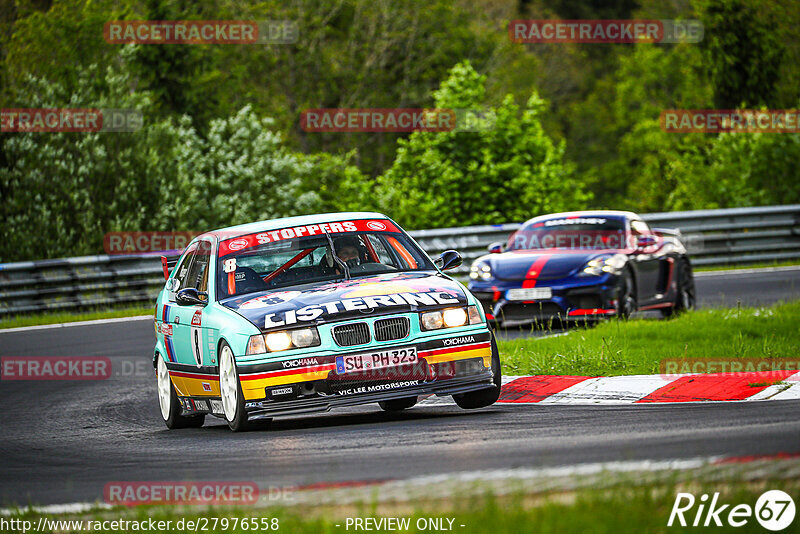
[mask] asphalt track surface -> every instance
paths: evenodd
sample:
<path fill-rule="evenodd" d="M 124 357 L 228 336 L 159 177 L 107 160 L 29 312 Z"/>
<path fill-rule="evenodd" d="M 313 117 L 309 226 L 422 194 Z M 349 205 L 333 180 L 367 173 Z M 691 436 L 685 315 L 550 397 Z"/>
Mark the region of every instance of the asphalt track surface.
<path fill-rule="evenodd" d="M 321 415 L 281 419 L 250 432 L 233 434 L 220 419 L 208 417 L 204 428 L 168 431 L 160 420 L 154 376 L 148 362 L 153 344 L 153 329 L 150 320 L 0 333 L 0 356 L 107 356 L 113 361 L 113 377 L 100 381 L 0 381 L 0 506 L 102 501 L 104 485 L 113 481 L 176 481 L 180 480 L 253 481 L 263 488 L 332 482 L 398 479 L 434 474 L 522 467 L 545 467 L 623 460 L 663 460 L 709 456 L 742 456 L 800 452 L 800 401 L 624 406 L 523 406 L 501 405 L 470 412 L 448 405 L 419 406 L 401 414 L 383 414 L 375 404 Z M 800 297 L 800 269 L 768 273 L 708 275 L 697 279 L 701 306 L 741 303 L 755 305 Z"/>

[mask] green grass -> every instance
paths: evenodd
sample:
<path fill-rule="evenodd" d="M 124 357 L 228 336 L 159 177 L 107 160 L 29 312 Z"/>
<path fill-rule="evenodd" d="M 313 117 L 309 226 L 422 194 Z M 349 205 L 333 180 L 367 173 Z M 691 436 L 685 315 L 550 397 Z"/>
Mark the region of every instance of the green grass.
<path fill-rule="evenodd" d="M 579 328 L 561 336 L 507 340 L 497 340 L 505 375 L 526 375 L 533 374 L 604 376 L 659 373 L 659 362 L 668 358 L 797 358 L 800 345 L 800 301 L 760 308 L 709 309 L 691 312 L 670 320 L 638 319 L 627 321 L 611 320 L 590 328 Z"/>
<path fill-rule="evenodd" d="M 761 268 L 766 268 L 790 266 L 795 266 L 800 265 L 800 259 L 795 260 L 791 260 L 767 262 L 761 262 L 749 264 L 726 265 L 714 266 L 703 266 L 693 268 L 694 272 L 715 271 Z"/>
<path fill-rule="evenodd" d="M 592 489 L 537 495 L 516 495 L 500 498 L 489 495 L 437 502 L 426 501 L 408 505 L 363 505 L 335 507 L 322 505 L 301 509 L 220 508 L 199 512 L 188 508 L 178 509 L 174 507 L 144 507 L 57 516 L 57 519 L 77 519 L 97 521 L 116 519 L 170 521 L 172 526 L 183 520 L 184 529 L 168 528 L 168 532 L 196 532 L 185 527 L 187 521 L 196 521 L 200 518 L 226 518 L 228 528 L 211 530 L 209 525 L 208 532 L 253 532 L 239 527 L 243 518 L 278 519 L 278 532 L 321 534 L 355 532 L 353 527 L 346 529 L 346 517 L 397 517 L 410 519 L 410 528 L 399 532 L 437 532 L 416 529 L 417 519 L 452 518 L 453 531 L 462 534 L 516 534 L 522 532 L 534 532 L 538 534 L 596 533 L 618 534 L 624 532 L 666 533 L 684 530 L 677 524 L 666 527 L 677 493 L 690 491 L 696 496 L 721 492 L 718 503 L 730 505 L 720 518 L 724 523 L 732 505 L 743 504 L 754 507 L 759 495 L 766 489 L 781 489 L 792 495 L 797 495 L 797 485 L 786 481 L 775 480 L 752 484 L 719 482 L 712 485 L 693 484 L 689 487 L 672 485 L 621 487 L 606 490 Z M 753 517 L 749 517 L 746 525 L 739 528 L 699 527 L 704 532 L 732 531 L 743 532 L 766 532 Z M 34 512 L 15 517 L 30 520 L 35 528 L 39 515 Z M 698 504 L 683 516 L 691 523 Z M 77 531 L 65 526 L 61 532 Z M 233 518 L 237 518 L 237 528 L 232 528 Z M 113 528 L 103 532 L 122 532 Z M 797 525 L 797 519 L 787 532 Z M 22 529 L 3 529 L 18 532 Z"/>
<path fill-rule="evenodd" d="M 0 320 L 0 329 L 63 323 L 83 321 L 112 318 L 118 318 L 145 315 L 153 315 L 153 306 L 147 307 L 137 307 L 98 311 L 93 311 L 80 313 L 60 312 L 55 312 L 32 315 L 16 316 L 6 319 Z"/>

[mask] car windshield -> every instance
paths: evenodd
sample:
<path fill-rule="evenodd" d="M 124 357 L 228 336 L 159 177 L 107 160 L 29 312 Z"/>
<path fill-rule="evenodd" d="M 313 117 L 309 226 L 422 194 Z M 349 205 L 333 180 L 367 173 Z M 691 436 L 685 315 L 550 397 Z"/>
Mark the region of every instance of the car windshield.
<path fill-rule="evenodd" d="M 512 235 L 509 239 L 507 250 L 515 250 L 566 249 L 589 250 L 615 249 L 624 248 L 626 239 L 624 219 L 608 217 L 565 217 L 546 220 L 539 220 L 525 225 Z"/>
<path fill-rule="evenodd" d="M 282 287 L 374 275 L 384 273 L 435 269 L 430 261 L 403 232 L 387 221 L 354 221 L 350 223 L 333 223 L 325 225 L 311 225 L 258 233 L 221 240 L 217 271 L 218 299 Z M 370 230 L 373 227 L 386 229 L 382 231 Z M 350 228 L 357 231 L 341 231 Z"/>

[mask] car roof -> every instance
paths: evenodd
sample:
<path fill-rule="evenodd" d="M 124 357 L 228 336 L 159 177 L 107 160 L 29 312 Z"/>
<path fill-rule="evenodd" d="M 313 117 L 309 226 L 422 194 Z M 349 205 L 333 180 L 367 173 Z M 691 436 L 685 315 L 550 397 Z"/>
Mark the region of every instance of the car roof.
<path fill-rule="evenodd" d="M 337 213 L 331 213 L 297 216 L 266 220 L 231 226 L 210 231 L 198 236 L 197 239 L 209 236 L 215 236 L 225 239 L 236 236 L 297 226 L 343 221 L 357 219 L 389 219 L 386 215 L 375 212 L 341 212 Z"/>
<path fill-rule="evenodd" d="M 641 218 L 636 214 L 630 211 L 608 210 L 583 210 L 581 211 L 573 211 L 547 214 L 538 216 L 530 219 L 523 224 L 526 224 L 532 222 L 557 218 L 578 217 L 602 217 L 623 218 L 636 220 Z"/>

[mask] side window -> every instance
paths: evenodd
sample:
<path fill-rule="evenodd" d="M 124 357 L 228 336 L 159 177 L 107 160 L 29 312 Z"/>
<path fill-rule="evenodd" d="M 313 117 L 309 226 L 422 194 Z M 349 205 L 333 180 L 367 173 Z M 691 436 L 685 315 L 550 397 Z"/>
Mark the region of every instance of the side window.
<path fill-rule="evenodd" d="M 194 255 L 194 259 L 189 267 L 186 277 L 182 282 L 181 288 L 191 287 L 201 291 L 207 291 L 208 285 L 208 268 L 211 256 L 211 250 L 212 246 L 210 241 L 198 241 L 198 245 Z"/>
<path fill-rule="evenodd" d="M 386 248 L 384 243 L 378 236 L 374 235 L 368 235 L 367 238 L 379 260 L 380 263 L 391 266 L 395 266 L 395 263 Z"/>
<path fill-rule="evenodd" d="M 181 262 L 176 266 L 174 279 L 177 280 L 177 284 L 173 284 L 176 291 L 182 288 L 187 287 L 184 283 L 187 277 L 188 272 L 197 248 L 197 242 L 188 248 Z"/>

